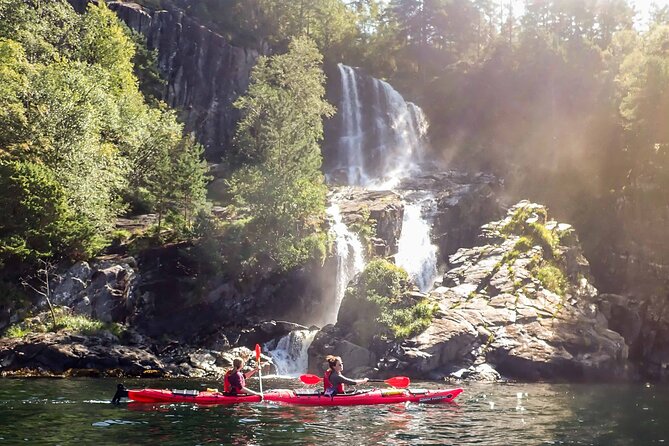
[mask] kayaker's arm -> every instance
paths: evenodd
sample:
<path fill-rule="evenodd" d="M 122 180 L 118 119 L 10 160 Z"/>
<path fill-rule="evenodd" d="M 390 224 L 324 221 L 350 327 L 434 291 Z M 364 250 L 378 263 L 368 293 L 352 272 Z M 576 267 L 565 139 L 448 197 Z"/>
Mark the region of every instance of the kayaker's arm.
<path fill-rule="evenodd" d="M 263 366 L 267 365 L 269 363 L 264 363 L 266 364 L 259 365 L 257 366 L 253 369 L 249 371 L 244 373 L 245 378 L 249 378 L 250 377 L 258 371 Z"/>
<path fill-rule="evenodd" d="M 341 383 L 348 385 L 354 385 L 363 384 L 367 382 L 369 378 L 360 379 L 356 380 L 348 378 L 340 374 L 332 373 L 330 376 L 330 381 L 333 386 L 336 387 Z"/>
<path fill-rule="evenodd" d="M 261 393 L 254 391 L 246 387 L 242 387 L 242 391 L 247 394 L 249 394 L 261 396 Z"/>
<path fill-rule="evenodd" d="M 244 373 L 245 378 L 249 378 L 259 369 L 257 366 L 256 368 Z"/>

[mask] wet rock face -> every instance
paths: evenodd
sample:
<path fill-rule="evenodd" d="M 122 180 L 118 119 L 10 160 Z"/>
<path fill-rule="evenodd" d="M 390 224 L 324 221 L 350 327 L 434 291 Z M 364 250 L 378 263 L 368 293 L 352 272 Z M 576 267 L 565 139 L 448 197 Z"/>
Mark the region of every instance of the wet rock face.
<path fill-rule="evenodd" d="M 108 6 L 132 29 L 146 36 L 148 48 L 158 50 L 159 68 L 168 85 L 163 98 L 169 106 L 179 110 L 187 132 L 195 132 L 199 141 L 205 148 L 205 157 L 211 161 L 219 161 L 230 145 L 239 113 L 233 106 L 234 101 L 247 90 L 251 70 L 259 56 L 258 51 L 230 45 L 224 37 L 200 25 L 181 11 L 174 8 L 151 12 L 133 3 L 109 2 Z M 84 12 L 88 0 L 69 0 L 77 12 Z"/>
<path fill-rule="evenodd" d="M 440 305 L 439 315 L 431 327 L 424 333 L 410 340 L 400 348 L 401 358 L 411 367 L 431 374 L 439 369 L 448 374 L 454 368 L 473 368 L 487 362 L 504 376 L 524 380 L 575 380 L 620 379 L 626 376 L 628 349 L 623 336 L 609 329 L 605 316 L 596 305 L 597 292 L 588 280 L 587 262 L 580 253 L 578 241 L 570 225 L 541 221 L 543 206 L 522 202 L 510 209 L 506 219 L 486 225 L 480 239 L 485 245 L 460 250 L 449 259 L 453 267 L 444 277 L 444 286 L 430 294 Z M 549 254 L 540 244 L 530 243 L 521 248 L 519 242 L 521 234 L 504 232 L 514 215 L 523 207 L 532 209 L 527 221 L 537 223 L 555 235 L 561 241 Z M 549 274 L 556 282 L 561 276 L 566 282 L 562 291 L 548 279 Z M 417 350 L 428 355 L 408 355 Z"/>
<path fill-rule="evenodd" d="M 479 236 L 480 245 L 469 248 L 462 248 L 449 257 L 450 270 L 444 275 L 442 286 L 430 292 L 428 297 L 438 305 L 439 309 L 431 325 L 422 333 L 409 339 L 391 342 L 374 342 L 368 347 L 371 357 L 379 358 L 376 364 L 360 364 L 375 367 L 384 375 L 404 374 L 418 378 L 439 379 L 446 377 L 477 379 L 496 379 L 500 377 L 525 380 L 612 380 L 628 378 L 628 347 L 622 335 L 609 329 L 606 313 L 598 308 L 597 290 L 589 283 L 589 272 L 577 238 L 571 226 L 543 219 L 546 210 L 541 206 L 526 202 L 521 202 L 510 209 L 505 219 L 486 224 Z M 339 325 L 327 331 L 326 342 L 314 341 L 314 356 L 334 347 L 344 348 L 350 329 Z M 518 219 L 518 215 L 524 215 L 518 225 L 535 232 L 533 237 L 510 229 L 512 217 Z M 639 330 L 630 326 L 629 337 L 639 337 Z M 547 241 L 558 240 L 549 248 Z M 609 314 L 617 313 L 615 308 L 609 308 Z M 517 214 L 522 209 L 529 210 L 526 214 Z M 625 323 L 618 315 L 617 324 Z"/>

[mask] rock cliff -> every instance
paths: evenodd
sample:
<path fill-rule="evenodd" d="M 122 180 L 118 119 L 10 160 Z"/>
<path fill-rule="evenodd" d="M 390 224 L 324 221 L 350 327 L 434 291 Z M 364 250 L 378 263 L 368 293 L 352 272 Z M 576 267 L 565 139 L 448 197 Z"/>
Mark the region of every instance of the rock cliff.
<path fill-rule="evenodd" d="M 232 104 L 248 88 L 250 72 L 260 54 L 255 50 L 231 46 L 224 37 L 200 25 L 176 8 L 154 11 L 149 11 L 134 3 L 120 2 L 108 2 L 108 6 L 132 29 L 146 36 L 148 47 L 158 51 L 159 69 L 168 83 L 163 98 L 168 105 L 178 110 L 188 132 L 196 132 L 199 141 L 205 148 L 205 156 L 209 161 L 218 162 L 230 145 L 239 114 Z M 89 0 L 68 0 L 78 12 L 84 12 Z"/>

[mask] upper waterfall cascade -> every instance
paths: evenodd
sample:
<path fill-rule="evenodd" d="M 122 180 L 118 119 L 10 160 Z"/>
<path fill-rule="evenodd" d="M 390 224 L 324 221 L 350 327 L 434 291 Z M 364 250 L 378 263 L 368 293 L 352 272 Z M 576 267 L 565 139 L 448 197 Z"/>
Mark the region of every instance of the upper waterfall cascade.
<path fill-rule="evenodd" d="M 354 68 L 339 63 L 338 67 L 341 78 L 341 97 L 338 107 L 340 119 L 340 130 L 336 144 L 336 159 L 329 177 L 336 177 L 347 184 L 379 189 L 391 189 L 404 177 L 417 170 L 417 165 L 423 158 L 428 125 L 423 111 L 413 103 L 407 101 L 387 82 L 361 74 Z"/>

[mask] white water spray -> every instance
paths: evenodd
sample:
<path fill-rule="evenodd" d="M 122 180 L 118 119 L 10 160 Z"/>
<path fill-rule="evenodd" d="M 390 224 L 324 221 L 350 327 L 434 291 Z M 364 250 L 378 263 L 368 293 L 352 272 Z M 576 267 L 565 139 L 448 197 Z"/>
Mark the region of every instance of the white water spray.
<path fill-rule="evenodd" d="M 308 368 L 308 350 L 318 330 L 294 330 L 277 341 L 273 341 L 265 345 L 266 353 L 271 357 L 276 369 L 276 375 L 293 377 L 306 372 Z"/>
<path fill-rule="evenodd" d="M 324 320 L 325 324 L 336 323 L 338 312 L 340 307 L 349 282 L 353 277 L 364 269 L 365 263 L 362 244 L 358 236 L 350 231 L 343 221 L 339 207 L 335 202 L 327 210 L 327 214 L 331 217 L 332 221 L 330 231 L 335 241 L 335 253 L 337 257 L 336 287 L 335 292 L 335 299 L 331 307 L 326 309 Z"/>
<path fill-rule="evenodd" d="M 364 136 L 362 128 L 362 105 L 359 99 L 357 80 L 355 72 L 353 68 L 342 64 L 338 64 L 339 69 L 342 81 L 342 134 L 339 142 L 346 171 L 348 184 L 366 184 L 369 180 L 366 172 L 364 158 L 364 149 L 363 144 Z"/>
<path fill-rule="evenodd" d="M 437 247 L 431 241 L 431 230 L 429 219 L 435 208 L 435 203 L 433 197 L 429 196 L 416 202 L 405 205 L 401 234 L 399 241 L 398 253 L 396 257 L 396 264 L 406 270 L 422 292 L 430 291 L 437 276 Z"/>

